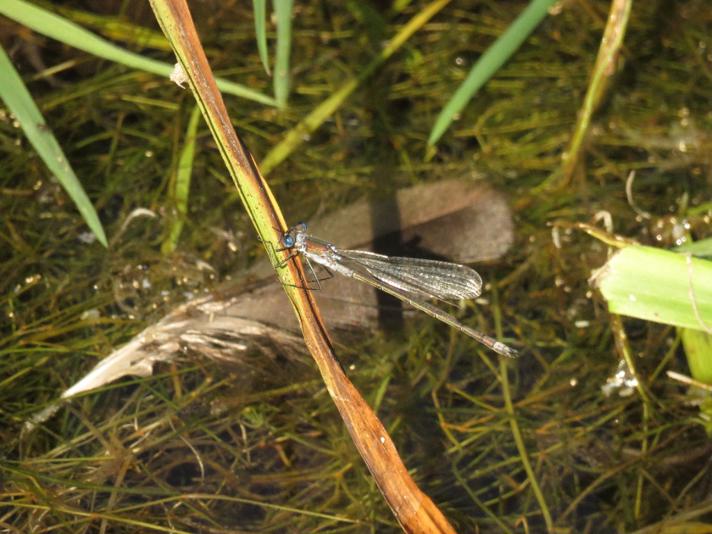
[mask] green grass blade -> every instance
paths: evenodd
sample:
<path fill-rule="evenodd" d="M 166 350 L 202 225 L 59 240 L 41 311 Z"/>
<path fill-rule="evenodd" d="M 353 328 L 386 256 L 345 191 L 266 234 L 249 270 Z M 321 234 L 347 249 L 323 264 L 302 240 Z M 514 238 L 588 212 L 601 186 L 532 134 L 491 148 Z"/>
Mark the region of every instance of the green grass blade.
<path fill-rule="evenodd" d="M 706 384 L 712 384 L 712 335 L 702 331 L 689 329 L 682 329 L 681 333 L 682 337 L 682 341 L 685 351 L 691 375 L 694 379 Z"/>
<path fill-rule="evenodd" d="M 634 245 L 624 248 L 615 254 L 593 277 L 594 282 L 608 302 L 609 310 L 613 313 L 696 330 L 703 330 L 712 327 L 712 262 L 687 255 L 654 248 Z"/>
<path fill-rule="evenodd" d="M 102 15 L 61 5 L 53 5 L 45 1 L 41 2 L 37 1 L 36 5 L 47 7 L 57 14 L 65 17 L 76 24 L 86 29 L 93 29 L 106 38 L 139 47 L 143 47 L 166 51 L 171 51 L 170 46 L 163 34 L 152 29 L 128 21 L 119 16 L 109 15 Z"/>
<path fill-rule="evenodd" d="M 267 46 L 266 21 L 266 0 L 253 0 L 253 9 L 255 29 L 256 38 L 259 56 L 266 73 L 270 76 L 270 71 Z"/>
<path fill-rule="evenodd" d="M 591 122 L 595 113 L 606 99 L 607 93 L 611 78 L 617 70 L 616 65 L 620 56 L 632 9 L 633 0 L 612 0 L 610 7 L 608 17 L 586 92 L 577 115 L 576 124 L 572 132 L 571 139 L 562 154 L 562 166 L 556 170 L 539 186 L 544 189 L 554 186 L 565 188 L 570 184 L 578 168 L 584 153 L 585 142 L 588 137 L 592 126 Z"/>
<path fill-rule="evenodd" d="M 200 107 L 195 105 L 186 128 L 184 145 L 180 153 L 171 192 L 177 215 L 170 228 L 169 233 L 162 245 L 162 253 L 167 254 L 175 250 L 188 213 L 188 202 L 195 150 L 197 131 L 201 116 Z"/>
<path fill-rule="evenodd" d="M 674 249 L 678 252 L 689 253 L 695 256 L 702 257 L 712 257 L 712 237 L 698 241 L 692 242 L 688 242 Z"/>
<path fill-rule="evenodd" d="M 288 99 L 290 82 L 289 75 L 289 67 L 292 33 L 292 14 L 293 0 L 275 0 L 273 3 L 277 21 L 277 42 L 275 62 L 275 71 L 273 79 L 274 93 L 278 108 L 285 108 Z"/>
<path fill-rule="evenodd" d="M 532 0 L 530 4 L 508 28 L 482 56 L 475 64 L 466 78 L 438 116 L 428 139 L 428 146 L 434 146 L 440 138 L 449 127 L 455 118 L 464 108 L 479 90 L 516 51 L 547 14 L 549 8 L 556 0 Z"/>
<path fill-rule="evenodd" d="M 173 69 L 173 65 L 148 58 L 121 48 L 74 23 L 62 17 L 22 0 L 1 0 L 0 5 L 0 13 L 17 22 L 42 34 L 89 53 L 124 65 L 168 78 Z M 218 87 L 224 92 L 268 105 L 275 106 L 275 100 L 269 96 L 265 95 L 241 85 L 224 80 L 217 80 Z"/>
<path fill-rule="evenodd" d="M 98 240 L 106 247 L 107 241 L 102 225 L 94 208 L 76 176 L 55 137 L 46 124 L 42 115 L 20 77 L 11 62 L 4 49 L 0 45 L 0 97 L 19 123 L 25 135 L 41 158 L 63 187 L 74 202 L 85 221 Z"/>

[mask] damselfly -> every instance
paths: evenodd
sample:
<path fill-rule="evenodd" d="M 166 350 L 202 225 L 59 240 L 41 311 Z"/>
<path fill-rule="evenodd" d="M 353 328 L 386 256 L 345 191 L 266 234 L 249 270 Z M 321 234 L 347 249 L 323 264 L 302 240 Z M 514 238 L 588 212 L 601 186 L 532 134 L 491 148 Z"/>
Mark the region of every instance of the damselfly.
<path fill-rule="evenodd" d="M 442 261 L 400 257 L 391 257 L 366 251 L 340 249 L 331 243 L 306 234 L 306 224 L 302 223 L 290 228 L 282 239 L 282 245 L 309 260 L 344 276 L 359 280 L 399 299 L 466 334 L 499 354 L 509 357 L 517 357 L 517 351 L 487 335 L 462 324 L 452 315 L 429 303 L 427 299 L 450 301 L 476 298 L 481 294 L 482 280 L 477 272 L 466 266 Z"/>

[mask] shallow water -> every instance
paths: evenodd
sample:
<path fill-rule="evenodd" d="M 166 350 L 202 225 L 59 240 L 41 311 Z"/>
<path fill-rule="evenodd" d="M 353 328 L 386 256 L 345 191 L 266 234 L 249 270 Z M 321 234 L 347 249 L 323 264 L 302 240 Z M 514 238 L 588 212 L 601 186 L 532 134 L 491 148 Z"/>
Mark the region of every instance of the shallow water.
<path fill-rule="evenodd" d="M 594 116 L 582 160 L 569 186 L 541 193 L 535 188 L 559 168 L 580 107 L 609 7 L 604 1 L 568 4 L 547 20 L 469 106 L 426 163 L 424 143 L 435 116 L 472 64 L 524 5 L 475 2 L 445 8 L 345 103 L 299 150 L 267 177 L 290 222 L 316 219 L 362 198 L 459 176 L 501 190 L 514 213 L 514 243 L 503 258 L 475 264 L 487 283 L 482 301 L 458 312 L 474 328 L 502 335 L 524 353 L 518 361 L 504 365 L 475 343 L 428 318 L 408 316 L 399 330 L 366 330 L 336 344 L 340 362 L 387 427 L 414 478 L 460 532 L 545 532 L 543 502 L 556 527 L 569 532 L 625 532 L 705 521 L 710 481 L 707 398 L 666 377 L 664 370 L 690 373 L 674 328 L 625 318 L 621 322 L 646 396 L 634 388 L 602 389 L 620 368 L 616 324 L 587 280 L 608 259 L 608 246 L 572 226 L 586 222 L 656 247 L 674 247 L 686 222 L 695 240 L 709 235 L 710 197 L 710 10 L 700 1 L 635 3 L 618 68 L 601 109 Z M 92 241 L 76 209 L 8 118 L 0 124 L 0 188 L 2 331 L 0 384 L 3 523 L 21 532 L 146 532 L 159 527 L 174 532 L 248 531 L 261 532 L 396 532 L 400 530 L 350 440 L 310 358 L 297 349 L 286 351 L 268 340 L 229 362 L 206 358 L 181 344 L 175 362 L 159 364 L 153 377 L 123 379 L 64 405 L 52 418 L 18 441 L 21 424 L 54 401 L 102 358 L 179 305 L 241 276 L 264 255 L 205 126 L 200 127 L 187 220 L 176 253 L 160 253 L 173 214 L 167 190 L 193 102 L 189 92 L 48 40 L 35 41 L 9 21 L 9 52 L 97 209 L 111 242 L 108 250 Z M 259 161 L 289 128 L 337 89 L 347 74 L 357 73 L 418 6 L 399 12 L 354 5 L 298 5 L 292 58 L 293 94 L 285 112 L 226 96 L 235 125 Z M 257 58 L 250 13 L 244 6 L 199 4 L 194 13 L 215 71 L 267 93 L 271 85 Z M 107 2 L 91 9 L 155 28 L 149 8 L 140 2 Z M 37 58 L 48 67 L 74 62 L 50 77 L 32 78 L 41 68 Z M 518 431 L 513 430 L 505 407 L 503 387 L 511 394 Z M 543 498 L 537 498 L 522 457 L 525 450 Z M 128 37 L 113 39 L 148 55 L 168 55 L 139 47 Z M 150 209 L 156 217 L 137 217 L 120 231 L 135 208 Z M 637 170 L 630 194 L 626 196 L 626 177 Z M 107 31 L 104 20 L 93 31 Z"/>

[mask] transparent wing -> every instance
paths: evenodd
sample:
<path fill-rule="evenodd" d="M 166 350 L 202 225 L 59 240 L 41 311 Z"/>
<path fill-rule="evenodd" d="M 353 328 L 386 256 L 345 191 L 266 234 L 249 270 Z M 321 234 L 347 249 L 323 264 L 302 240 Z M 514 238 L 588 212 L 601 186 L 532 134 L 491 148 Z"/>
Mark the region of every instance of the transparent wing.
<path fill-rule="evenodd" d="M 413 290 L 405 289 L 406 283 L 401 279 L 397 279 L 382 271 L 376 274 L 367 267 L 365 263 L 354 258 L 348 258 L 344 256 L 344 263 L 351 271 L 351 276 L 399 299 L 458 330 L 498 353 L 507 357 L 514 358 L 518 356 L 517 351 L 493 338 L 462 324 L 452 315 L 436 307 L 422 299 L 421 295 L 434 296 L 425 294 L 417 288 Z M 393 258 L 381 256 L 380 259 L 403 259 L 410 260 L 410 258 Z M 435 262 L 447 265 L 458 265 L 444 262 Z M 430 263 L 431 260 L 418 260 L 417 261 Z M 358 256 L 363 251 L 356 251 Z"/>
<path fill-rule="evenodd" d="M 391 257 L 366 251 L 350 250 L 339 250 L 338 254 L 351 262 L 360 264 L 374 277 L 382 279 L 386 277 L 390 283 L 410 294 L 443 300 L 451 300 L 472 299 L 481 295 L 482 279 L 476 271 L 466 266 L 442 261 L 402 257 Z"/>

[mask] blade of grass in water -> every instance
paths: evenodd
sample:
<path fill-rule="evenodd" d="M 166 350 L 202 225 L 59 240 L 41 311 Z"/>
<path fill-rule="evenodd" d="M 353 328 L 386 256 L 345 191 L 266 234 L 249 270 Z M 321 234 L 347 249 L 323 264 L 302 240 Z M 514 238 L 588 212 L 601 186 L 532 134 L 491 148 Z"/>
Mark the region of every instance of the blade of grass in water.
<path fill-rule="evenodd" d="M 428 142 L 429 147 L 435 145 L 440 138 L 459 114 L 481 88 L 517 50 L 547 14 L 549 8 L 556 0 L 533 0 L 529 5 L 509 27 L 480 58 L 473 67 L 468 75 L 438 116 L 430 134 Z"/>
<path fill-rule="evenodd" d="M 39 155 L 72 199 L 89 227 L 100 242 L 106 247 L 107 241 L 102 225 L 95 210 L 51 130 L 47 126 L 41 113 L 4 50 L 0 45 L 0 97 L 18 122 L 25 135 Z"/>
<path fill-rule="evenodd" d="M 0 13 L 17 22 L 42 34 L 94 55 L 134 68 L 162 76 L 168 78 L 173 70 L 173 65 L 144 57 L 123 49 L 64 18 L 22 0 L 1 0 L 0 5 Z M 236 83 L 218 79 L 216 84 L 224 92 L 268 105 L 275 106 L 275 100 L 269 96 L 258 92 Z"/>
<path fill-rule="evenodd" d="M 698 257 L 712 257 L 712 237 L 698 241 L 685 243 L 674 249 L 678 252 L 689 253 Z"/>
<path fill-rule="evenodd" d="M 169 233 L 162 246 L 162 252 L 166 254 L 175 250 L 179 238 L 188 213 L 188 202 L 195 150 L 197 131 L 201 116 L 200 108 L 196 105 L 191 114 L 185 133 L 184 145 L 180 153 L 174 176 L 174 182 L 172 186 L 172 193 L 173 201 L 176 211 L 176 217 L 170 228 Z"/>
<path fill-rule="evenodd" d="M 67 17 L 70 21 L 86 29 L 92 29 L 99 33 L 106 38 L 126 44 L 166 51 L 171 51 L 170 46 L 164 35 L 150 28 L 135 24 L 117 15 L 102 15 L 70 7 L 54 5 L 45 2 L 38 7 L 50 7 L 56 14 Z"/>
<path fill-rule="evenodd" d="M 608 302 L 609 310 L 614 313 L 681 327 L 702 330 L 712 327 L 712 262 L 682 254 L 655 248 L 635 245 L 625 247 L 614 255 L 593 277 L 594 282 Z"/>
<path fill-rule="evenodd" d="M 277 20 L 277 45 L 275 61 L 275 71 L 273 80 L 274 88 L 274 93 L 278 108 L 285 108 L 289 93 L 290 82 L 289 75 L 289 66 L 291 45 L 292 11 L 293 4 L 292 0 L 275 0 L 273 4 Z"/>
<path fill-rule="evenodd" d="M 681 334 L 684 347 L 690 371 L 692 377 L 700 382 L 707 384 L 712 384 L 712 336 L 707 332 L 689 329 L 682 329 Z"/>
<path fill-rule="evenodd" d="M 571 139 L 562 156 L 562 166 L 542 183 L 543 188 L 556 183 L 559 187 L 565 187 L 572 181 L 580 160 L 583 156 L 585 142 L 591 127 L 591 122 L 594 114 L 605 99 L 610 78 L 617 72 L 616 65 L 621 50 L 632 8 L 633 0 L 613 0 L 610 5 L 608 18 L 586 93 L 577 116 L 576 124 L 572 132 Z"/>
<path fill-rule="evenodd" d="M 266 30 L 266 0 L 253 0 L 253 10 L 256 40 L 260 59 L 267 74 L 270 75 L 270 70 L 268 56 Z"/>

